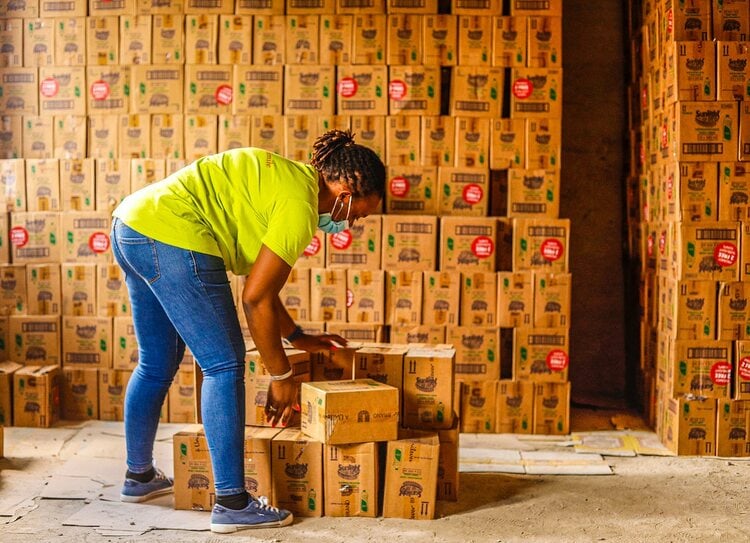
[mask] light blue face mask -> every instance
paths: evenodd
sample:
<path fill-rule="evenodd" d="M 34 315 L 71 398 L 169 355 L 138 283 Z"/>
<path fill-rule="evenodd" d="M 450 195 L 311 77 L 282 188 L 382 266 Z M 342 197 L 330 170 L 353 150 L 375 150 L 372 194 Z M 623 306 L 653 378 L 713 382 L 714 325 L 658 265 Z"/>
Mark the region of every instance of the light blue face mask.
<path fill-rule="evenodd" d="M 340 201 L 338 197 L 334 203 L 332 210 L 328 213 L 319 214 L 318 228 L 326 234 L 335 234 L 343 231 L 349 228 L 349 223 L 348 218 L 350 213 L 353 197 L 354 196 L 350 195 L 346 216 L 344 220 L 336 221 L 333 220 L 333 215 L 338 211 L 337 207 Z M 340 209 L 343 209 L 343 203 L 342 201 Z"/>

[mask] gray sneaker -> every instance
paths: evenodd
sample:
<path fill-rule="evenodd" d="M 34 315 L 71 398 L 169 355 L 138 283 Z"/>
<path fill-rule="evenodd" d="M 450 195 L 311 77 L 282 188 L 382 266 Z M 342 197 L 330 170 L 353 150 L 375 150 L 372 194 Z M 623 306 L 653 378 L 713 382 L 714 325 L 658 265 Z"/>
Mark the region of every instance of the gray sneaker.
<path fill-rule="evenodd" d="M 269 506 L 267 497 L 263 496 L 256 498 L 249 496 L 249 502 L 247 507 L 241 510 L 234 510 L 226 508 L 218 504 L 214 504 L 211 515 L 211 531 L 217 533 L 232 533 L 239 530 L 257 528 L 267 528 L 287 526 L 293 522 L 293 514 L 289 511 Z"/>
<path fill-rule="evenodd" d="M 159 469 L 155 467 L 155 475 L 151 481 L 143 483 L 127 477 L 122 488 L 120 497 L 123 502 L 137 503 L 145 501 L 164 494 L 172 492 L 174 484 L 173 479 L 168 477 Z"/>

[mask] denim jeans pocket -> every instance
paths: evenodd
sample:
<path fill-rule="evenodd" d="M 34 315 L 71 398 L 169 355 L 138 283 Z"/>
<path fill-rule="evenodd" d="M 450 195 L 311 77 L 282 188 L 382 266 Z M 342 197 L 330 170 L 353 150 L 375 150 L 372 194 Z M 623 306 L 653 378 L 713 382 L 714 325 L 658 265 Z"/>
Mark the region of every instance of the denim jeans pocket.
<path fill-rule="evenodd" d="M 198 252 L 190 251 L 189 253 L 192 260 L 192 265 L 196 276 L 199 282 L 204 286 L 224 286 L 229 284 L 229 281 L 224 261 L 219 257 Z"/>
<path fill-rule="evenodd" d="M 155 242 L 154 240 L 141 234 L 119 221 L 118 221 L 114 229 L 115 240 L 113 244 L 127 264 L 136 274 L 149 283 L 155 282 L 160 276 L 160 271 L 158 257 Z"/>

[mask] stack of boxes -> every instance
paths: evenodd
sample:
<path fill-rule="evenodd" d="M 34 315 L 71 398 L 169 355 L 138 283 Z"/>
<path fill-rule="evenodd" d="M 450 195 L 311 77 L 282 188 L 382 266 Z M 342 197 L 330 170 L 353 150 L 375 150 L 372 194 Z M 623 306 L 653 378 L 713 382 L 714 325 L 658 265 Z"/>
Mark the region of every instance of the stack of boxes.
<path fill-rule="evenodd" d="M 640 388 L 644 410 L 665 444 L 678 454 L 736 456 L 750 456 L 750 390 L 747 386 L 746 339 L 750 323 L 745 293 L 750 251 L 748 244 L 748 190 L 746 171 L 750 86 L 748 35 L 750 28 L 750 2 L 702 0 L 688 3 L 661 1 L 631 3 L 632 77 L 630 97 L 631 169 L 628 185 L 629 247 L 640 286 L 641 341 Z"/>

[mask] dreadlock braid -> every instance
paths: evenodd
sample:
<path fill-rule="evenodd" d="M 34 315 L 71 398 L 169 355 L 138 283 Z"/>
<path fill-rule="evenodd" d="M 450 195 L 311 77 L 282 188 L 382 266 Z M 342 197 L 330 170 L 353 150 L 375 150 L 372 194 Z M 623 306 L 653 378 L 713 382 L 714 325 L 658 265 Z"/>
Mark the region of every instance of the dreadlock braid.
<path fill-rule="evenodd" d="M 335 129 L 326 132 L 316 140 L 313 146 L 312 166 L 329 182 L 337 182 L 344 181 L 357 196 L 368 196 L 372 194 L 378 194 L 382 199 L 385 189 L 385 168 L 382 162 L 375 152 L 369 148 L 354 142 L 354 135 L 350 130 L 343 131 Z"/>

